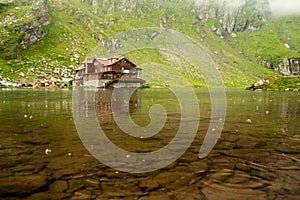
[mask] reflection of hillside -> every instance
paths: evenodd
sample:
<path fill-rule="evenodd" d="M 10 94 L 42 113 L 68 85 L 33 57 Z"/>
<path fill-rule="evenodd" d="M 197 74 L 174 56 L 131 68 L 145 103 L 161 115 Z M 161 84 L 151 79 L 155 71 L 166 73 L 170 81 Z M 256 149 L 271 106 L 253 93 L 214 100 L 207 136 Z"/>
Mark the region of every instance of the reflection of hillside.
<path fill-rule="evenodd" d="M 118 111 L 118 113 L 125 113 L 123 114 L 129 113 L 131 114 L 137 111 L 141 103 L 139 96 L 140 91 L 136 90 L 132 96 L 129 102 L 124 99 L 112 99 L 114 89 L 102 89 L 98 91 L 97 91 L 95 95 L 96 109 L 97 115 L 99 116 L 112 115 L 112 101 L 116 102 L 115 103 L 114 105 Z M 128 91 L 132 89 L 125 88 L 124 87 L 123 92 L 130 92 Z"/>

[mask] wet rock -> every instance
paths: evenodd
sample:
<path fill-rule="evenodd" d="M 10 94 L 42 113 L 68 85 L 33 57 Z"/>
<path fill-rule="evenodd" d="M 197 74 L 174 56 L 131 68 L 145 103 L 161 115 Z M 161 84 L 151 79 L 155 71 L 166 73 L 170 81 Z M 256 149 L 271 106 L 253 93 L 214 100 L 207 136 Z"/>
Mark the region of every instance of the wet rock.
<path fill-rule="evenodd" d="M 0 195 L 7 196 L 11 195 L 16 196 L 20 196 L 24 194 L 29 194 L 38 191 L 47 185 L 47 179 L 45 176 L 37 175 L 32 175 L 28 176 L 20 176 L 1 178 L 0 181 Z"/>
<path fill-rule="evenodd" d="M 68 192 L 73 193 L 75 191 L 79 191 L 77 190 L 81 189 L 85 187 L 85 184 L 83 180 L 75 180 L 73 179 L 68 181 L 69 187 Z"/>
<path fill-rule="evenodd" d="M 197 187 L 182 187 L 184 188 L 179 188 L 177 191 L 173 192 L 174 196 L 174 200 L 175 199 L 182 200 L 180 199 L 189 200 L 206 200 L 206 198 Z"/>
<path fill-rule="evenodd" d="M 124 176 L 124 173 L 120 172 L 116 170 L 111 169 L 107 169 L 106 172 L 105 171 L 107 177 L 112 178 L 120 178 Z"/>
<path fill-rule="evenodd" d="M 171 184 L 169 183 L 174 183 L 179 180 L 187 177 L 191 177 L 191 175 L 190 173 L 180 172 L 163 172 L 159 174 L 153 179 L 158 183 L 158 184 L 162 186 L 162 185 Z"/>
<path fill-rule="evenodd" d="M 188 165 L 189 172 L 190 171 L 195 174 L 198 175 L 205 173 L 208 169 L 209 167 L 207 163 L 202 161 L 199 161 L 195 162 L 190 163 L 189 167 Z"/>
<path fill-rule="evenodd" d="M 71 199 L 94 199 L 97 197 L 93 195 L 92 196 L 92 192 L 88 190 L 81 190 L 76 192 L 75 192 Z"/>
<path fill-rule="evenodd" d="M 102 186 L 104 200 L 105 198 L 108 199 L 115 199 L 116 197 L 123 198 L 129 195 L 124 191 L 119 191 L 115 189 L 112 187 L 104 186 L 104 187 Z"/>
<path fill-rule="evenodd" d="M 234 185 L 235 184 L 241 184 L 246 183 L 250 180 L 251 176 L 250 174 L 243 172 L 239 171 L 235 171 L 233 176 L 228 180 L 229 183 Z"/>
<path fill-rule="evenodd" d="M 98 180 L 89 178 L 90 179 L 87 179 L 84 181 L 90 185 L 98 186 L 99 185 L 99 181 Z"/>
<path fill-rule="evenodd" d="M 147 178 L 142 180 L 141 180 L 139 184 L 139 188 L 141 188 L 143 190 L 147 191 L 151 191 L 159 187 L 159 186 L 158 182 L 154 180 L 150 177 Z"/>
<path fill-rule="evenodd" d="M 61 199 L 69 199 L 71 195 L 72 194 L 62 193 L 50 193 L 49 198 L 50 199 L 58 199 L 56 200 Z"/>
<path fill-rule="evenodd" d="M 184 162 L 189 163 L 197 160 L 198 159 L 197 155 L 191 152 L 188 152 L 184 154 L 178 161 L 180 162 Z"/>
<path fill-rule="evenodd" d="M 250 171 L 250 167 L 246 164 L 242 163 L 237 163 L 235 167 L 237 167 L 235 168 L 241 171 Z"/>
<path fill-rule="evenodd" d="M 53 175 L 53 178 L 58 179 L 59 179 L 64 176 L 67 176 L 76 174 L 80 173 L 80 170 L 75 168 L 76 169 L 72 168 L 67 168 L 60 170 L 56 171 Z"/>
<path fill-rule="evenodd" d="M 246 188 L 245 189 L 241 188 L 235 188 L 225 187 L 221 185 L 213 184 L 210 185 L 202 189 L 201 192 L 205 195 L 206 199 L 219 200 L 217 199 L 231 200 L 252 199 L 259 200 L 263 200 L 268 199 L 267 196 L 267 194 L 261 191 L 257 190 L 253 190 Z"/>
<path fill-rule="evenodd" d="M 233 176 L 234 173 L 233 170 L 227 169 L 223 169 L 213 174 L 209 177 L 209 181 L 216 182 L 224 182 L 232 176 Z"/>
<path fill-rule="evenodd" d="M 34 200 L 49 199 L 50 197 L 50 196 L 49 192 L 41 192 L 39 193 L 35 193 L 25 198 L 25 200 Z"/>
<path fill-rule="evenodd" d="M 58 180 L 60 181 L 56 181 L 50 185 L 49 190 L 52 193 L 60 193 L 66 191 L 68 189 L 68 185 L 66 181 L 62 181 Z"/>
<path fill-rule="evenodd" d="M 13 170 L 13 171 L 18 172 L 34 171 L 35 169 L 36 168 L 32 165 L 20 165 L 16 166 Z"/>
<path fill-rule="evenodd" d="M 252 180 L 248 183 L 248 187 L 252 189 L 262 189 L 270 185 L 269 184 L 269 183 L 265 181 Z"/>
<path fill-rule="evenodd" d="M 159 200 L 157 199 L 162 200 L 169 200 L 171 199 L 169 194 L 168 194 L 165 192 L 154 192 L 149 196 L 145 196 L 138 199 L 141 200 Z"/>

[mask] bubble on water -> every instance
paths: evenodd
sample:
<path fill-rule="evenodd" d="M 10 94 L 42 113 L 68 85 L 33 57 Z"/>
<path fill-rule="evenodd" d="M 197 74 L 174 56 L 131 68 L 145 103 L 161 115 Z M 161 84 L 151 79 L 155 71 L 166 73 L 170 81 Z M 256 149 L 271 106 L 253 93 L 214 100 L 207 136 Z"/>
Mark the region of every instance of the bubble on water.
<path fill-rule="evenodd" d="M 25 113 L 24 118 L 27 118 L 29 116 L 26 114 Z"/>
<path fill-rule="evenodd" d="M 251 123 L 253 121 L 251 119 L 247 119 L 246 121 L 247 123 Z"/>
<path fill-rule="evenodd" d="M 53 151 L 50 149 L 45 149 L 45 154 L 48 155 Z"/>
<path fill-rule="evenodd" d="M 28 117 L 31 119 L 33 119 L 33 116 Z"/>
<path fill-rule="evenodd" d="M 66 155 L 71 156 L 72 156 L 72 153 L 70 152 Z"/>
<path fill-rule="evenodd" d="M 270 111 L 267 110 L 266 113 L 266 115 L 270 114 Z"/>

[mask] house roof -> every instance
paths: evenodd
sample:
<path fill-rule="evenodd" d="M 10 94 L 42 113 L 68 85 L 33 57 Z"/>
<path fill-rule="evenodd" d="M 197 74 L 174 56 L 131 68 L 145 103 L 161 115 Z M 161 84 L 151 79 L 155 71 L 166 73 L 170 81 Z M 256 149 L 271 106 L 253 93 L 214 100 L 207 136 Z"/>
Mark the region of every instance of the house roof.
<path fill-rule="evenodd" d="M 80 67 L 75 69 L 75 71 L 79 71 L 85 69 L 85 67 L 83 66 Z"/>
<path fill-rule="evenodd" d="M 123 56 L 124 57 L 116 58 L 96 58 L 96 59 L 101 65 L 105 66 L 109 66 L 114 65 L 114 64 L 119 62 L 123 60 L 124 59 L 128 62 L 135 66 L 136 68 L 136 65 L 128 59 L 127 58 Z"/>

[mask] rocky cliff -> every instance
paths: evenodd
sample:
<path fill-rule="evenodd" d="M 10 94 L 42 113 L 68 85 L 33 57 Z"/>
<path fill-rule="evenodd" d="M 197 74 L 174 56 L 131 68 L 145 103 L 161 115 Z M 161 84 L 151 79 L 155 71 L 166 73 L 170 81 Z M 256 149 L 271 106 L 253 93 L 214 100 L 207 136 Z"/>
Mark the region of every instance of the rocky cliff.
<path fill-rule="evenodd" d="M 200 21 L 205 23 L 206 21 L 211 19 L 216 20 L 212 27 L 212 31 L 214 31 L 217 35 L 221 36 L 225 36 L 230 34 L 235 37 L 234 32 L 253 31 L 260 29 L 263 24 L 266 20 L 267 16 L 267 7 L 268 5 L 266 1 L 260 1 L 252 0 L 244 1 L 246 0 L 233 1 L 229 1 L 226 0 L 222 1 L 206 1 L 199 3 L 198 7 L 195 12 L 197 17 Z"/>
<path fill-rule="evenodd" d="M 300 58 L 285 58 L 284 60 L 279 66 L 277 70 L 281 73 L 286 76 L 293 76 L 300 75 Z"/>
<path fill-rule="evenodd" d="M 1 36 L 0 51 L 5 52 L 1 55 L 8 59 L 13 58 L 17 58 L 21 49 L 27 49 L 29 46 L 41 41 L 47 33 L 45 27 L 51 23 L 51 18 L 47 6 L 47 0 L 37 0 L 19 1 L 15 0 L 11 1 L 2 1 L 0 5 L 1 14 L 0 16 Z"/>

